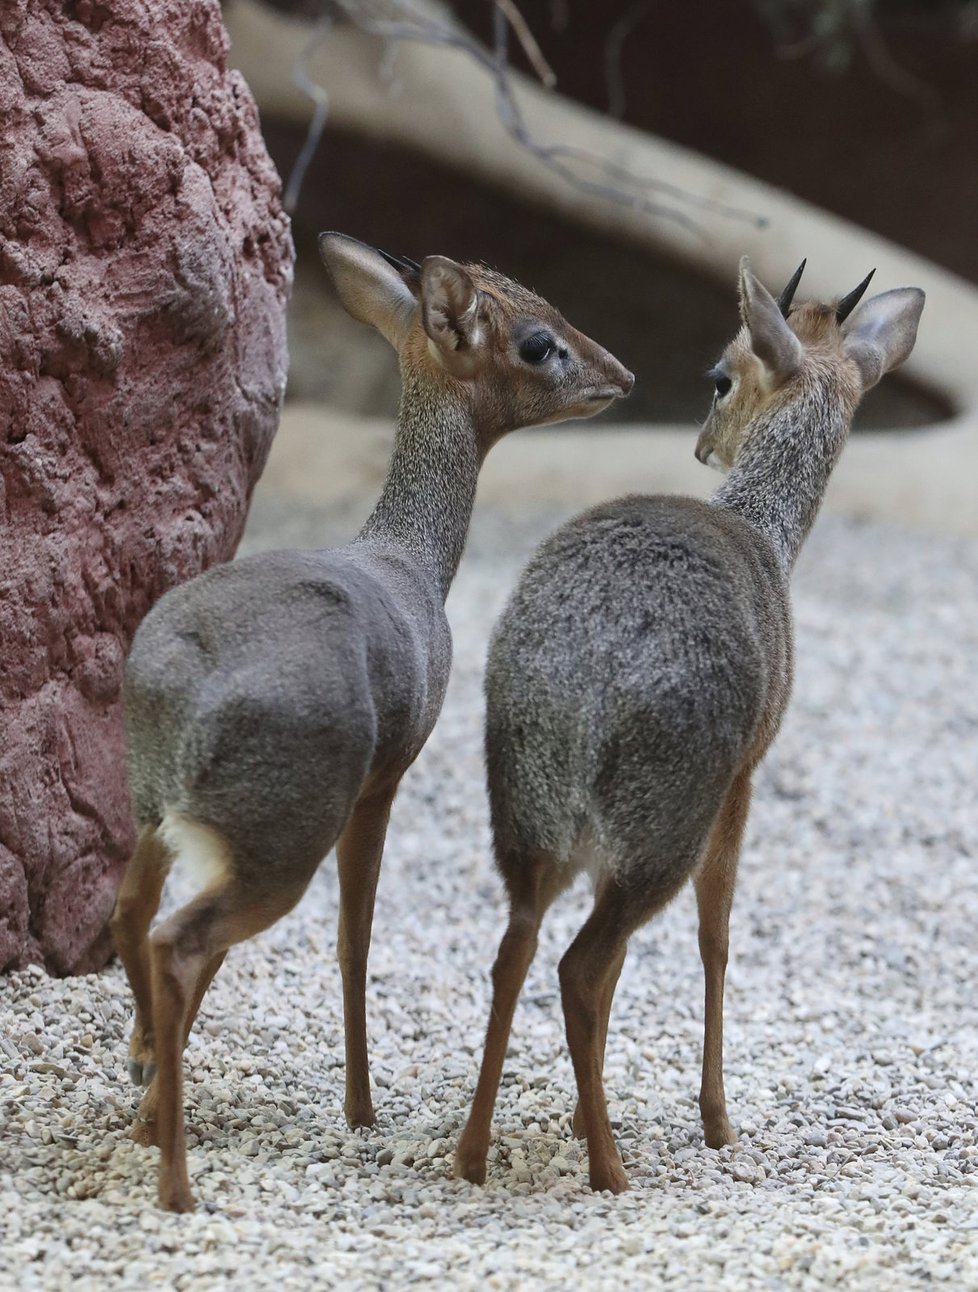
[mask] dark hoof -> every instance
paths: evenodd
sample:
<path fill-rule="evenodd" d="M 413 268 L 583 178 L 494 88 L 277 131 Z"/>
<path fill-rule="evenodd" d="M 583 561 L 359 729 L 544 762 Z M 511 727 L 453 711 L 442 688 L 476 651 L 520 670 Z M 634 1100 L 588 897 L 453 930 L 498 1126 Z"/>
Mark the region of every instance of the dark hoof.
<path fill-rule="evenodd" d="M 144 1147 L 159 1147 L 159 1140 L 156 1122 L 137 1117 L 131 1126 L 128 1133 L 131 1140 Z"/>
<path fill-rule="evenodd" d="M 589 1182 L 591 1189 L 596 1192 L 602 1192 L 606 1191 L 616 1195 L 623 1193 L 629 1189 L 629 1183 L 622 1166 L 611 1166 L 599 1171 L 592 1169 L 590 1173 Z"/>
<path fill-rule="evenodd" d="M 466 1151 L 460 1147 L 456 1152 L 453 1163 L 453 1175 L 459 1179 L 464 1179 L 475 1185 L 484 1185 L 486 1177 L 486 1162 L 485 1155 Z"/>
<path fill-rule="evenodd" d="M 195 1204 L 188 1186 L 176 1186 L 166 1189 L 161 1185 L 159 1191 L 159 1205 L 165 1210 L 177 1213 L 187 1213 L 195 1211 Z"/>
<path fill-rule="evenodd" d="M 345 1114 L 348 1125 L 353 1129 L 364 1128 L 370 1128 L 376 1125 L 376 1116 L 372 1107 L 368 1106 L 367 1108 L 351 1111 L 347 1110 Z"/>
<path fill-rule="evenodd" d="M 127 1070 L 131 1083 L 138 1087 L 148 1087 L 156 1073 L 156 1063 L 152 1060 L 142 1060 L 130 1058 L 127 1062 Z"/>
<path fill-rule="evenodd" d="M 707 1147 L 718 1150 L 724 1147 L 737 1144 L 737 1138 L 729 1123 L 725 1122 L 719 1125 L 704 1129 L 704 1139 Z"/>

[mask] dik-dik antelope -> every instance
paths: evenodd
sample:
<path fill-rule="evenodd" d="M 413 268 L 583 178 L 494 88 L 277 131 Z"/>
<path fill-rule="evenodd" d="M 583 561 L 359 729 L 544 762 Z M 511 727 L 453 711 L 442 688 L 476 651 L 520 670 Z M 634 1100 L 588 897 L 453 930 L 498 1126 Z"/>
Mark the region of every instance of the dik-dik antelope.
<path fill-rule="evenodd" d="M 455 1173 L 477 1183 L 484 1181 L 492 1112 L 514 1011 L 547 906 L 584 869 L 595 889 L 593 910 L 559 965 L 562 1003 L 578 1092 L 573 1131 L 587 1138 L 591 1188 L 619 1193 L 628 1184 L 609 1124 L 602 1078 L 609 1014 L 629 937 L 693 878 L 699 911 L 699 944 L 705 972 L 705 1037 L 700 1107 L 708 1146 L 734 1143 L 722 1080 L 722 1010 L 729 916 L 753 773 L 780 725 L 792 680 L 792 636 L 788 584 L 791 568 L 813 521 L 862 394 L 911 353 L 924 298 L 917 288 L 889 291 L 855 307 L 869 280 L 837 303 L 790 306 L 801 270 L 775 302 L 743 260 L 740 269 L 741 328 L 714 370 L 715 396 L 695 454 L 730 472 L 708 503 L 675 497 L 628 497 L 596 507 L 557 530 L 532 558 L 494 633 L 487 670 L 486 756 L 496 863 L 509 893 L 510 917 L 493 970 L 493 1000 L 482 1067 L 469 1120 L 456 1151 Z"/>
<path fill-rule="evenodd" d="M 393 454 L 381 498 L 354 542 L 338 550 L 278 551 L 218 567 L 165 595 L 138 628 L 127 667 L 125 690 L 131 785 L 139 838 L 119 896 L 112 927 L 137 1005 L 128 1067 L 135 1083 L 146 1085 L 133 1138 L 160 1146 L 159 1201 L 173 1211 L 193 1208 L 186 1167 L 182 1097 L 182 1052 L 199 1006 L 229 947 L 270 926 L 297 904 L 322 859 L 336 843 L 340 886 L 339 953 L 346 1029 L 346 1115 L 355 1126 L 374 1123 L 368 1068 L 364 994 L 375 892 L 390 808 L 400 779 L 420 752 L 439 714 L 449 675 L 451 640 L 443 605 L 463 550 L 481 462 L 494 441 L 515 428 L 593 415 L 630 390 L 634 379 L 612 355 L 569 325 L 551 305 L 494 271 L 432 255 L 417 266 L 334 233 L 321 235 L 320 250 L 347 311 L 381 331 L 399 355 L 403 390 Z M 203 890 L 150 934 L 170 860 L 182 856 L 199 872 Z"/>

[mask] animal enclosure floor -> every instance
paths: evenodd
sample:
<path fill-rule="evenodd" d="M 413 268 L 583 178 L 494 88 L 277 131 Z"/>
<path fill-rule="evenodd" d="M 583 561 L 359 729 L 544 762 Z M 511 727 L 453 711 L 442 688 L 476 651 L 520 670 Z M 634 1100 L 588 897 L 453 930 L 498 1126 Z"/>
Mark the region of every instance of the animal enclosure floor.
<path fill-rule="evenodd" d="M 367 997 L 378 1126 L 354 1133 L 344 1126 L 340 983 L 334 956 L 337 880 L 329 859 L 298 909 L 263 936 L 233 950 L 205 1002 L 186 1056 L 190 1170 L 199 1210 L 182 1218 L 155 1209 L 156 1153 L 126 1139 L 137 1096 L 124 1075 L 131 1005 L 121 968 L 61 982 L 31 970 L 0 979 L 0 1287 L 101 1292 L 108 1288 L 397 1289 L 793 1289 L 978 1288 L 978 806 L 978 598 L 978 540 L 930 538 L 823 517 L 796 573 L 797 682 L 784 729 L 759 774 L 732 925 L 725 1064 L 728 1102 L 740 1145 L 717 1153 L 704 1148 L 697 1106 L 703 988 L 691 891 L 634 938 L 612 1014 L 606 1074 L 610 1112 L 633 1188 L 618 1199 L 588 1191 L 585 1151 L 569 1131 L 575 1096 L 560 1014 L 555 964 L 587 912 L 587 889 L 575 886 L 551 911 L 517 1016 L 499 1099 L 486 1189 L 449 1179 L 450 1158 L 472 1094 L 488 1010 L 488 975 L 505 915 L 491 864 L 481 763 L 481 673 L 489 629 L 532 546 L 561 517 L 542 513 L 531 520 L 480 512 L 450 603 L 457 663 L 443 716 L 396 802 L 379 892 Z M 340 541 L 350 533 L 349 516 L 258 499 L 246 547 Z"/>

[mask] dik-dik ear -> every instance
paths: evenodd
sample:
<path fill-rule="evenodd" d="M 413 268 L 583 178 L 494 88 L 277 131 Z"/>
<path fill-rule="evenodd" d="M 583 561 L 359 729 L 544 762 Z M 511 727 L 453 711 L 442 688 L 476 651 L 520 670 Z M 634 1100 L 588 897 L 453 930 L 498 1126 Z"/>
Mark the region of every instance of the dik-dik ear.
<path fill-rule="evenodd" d="M 421 266 L 422 319 L 425 332 L 437 348 L 447 366 L 456 367 L 458 361 L 477 349 L 482 340 L 479 324 L 479 292 L 466 270 L 454 261 L 445 257 L 435 255 L 426 257 Z"/>
<path fill-rule="evenodd" d="M 351 316 L 375 327 L 398 350 L 410 327 L 418 305 L 408 280 L 417 281 L 417 274 L 408 266 L 400 270 L 375 249 L 345 235 L 328 231 L 319 235 L 320 254 L 331 275 L 343 305 Z"/>
<path fill-rule="evenodd" d="M 802 345 L 789 326 L 777 302 L 751 271 L 748 259 L 745 255 L 741 260 L 739 284 L 741 318 L 750 333 L 752 351 L 761 362 L 772 385 L 778 386 L 796 373 L 800 366 L 802 357 Z"/>
<path fill-rule="evenodd" d="M 919 322 L 925 299 L 924 291 L 916 288 L 892 289 L 863 303 L 843 325 L 844 351 L 857 365 L 864 391 L 875 385 L 886 372 L 902 363 L 910 354 L 914 346 Z"/>

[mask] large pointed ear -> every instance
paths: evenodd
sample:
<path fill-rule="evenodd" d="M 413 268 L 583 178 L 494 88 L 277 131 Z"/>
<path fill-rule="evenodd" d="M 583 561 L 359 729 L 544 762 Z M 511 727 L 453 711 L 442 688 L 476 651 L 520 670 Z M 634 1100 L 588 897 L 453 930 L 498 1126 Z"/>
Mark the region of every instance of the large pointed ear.
<path fill-rule="evenodd" d="M 379 330 L 395 349 L 399 349 L 416 311 L 417 303 L 408 280 L 418 276 L 409 268 L 400 271 L 377 250 L 345 235 L 328 231 L 319 235 L 319 246 L 321 257 L 331 275 L 341 300 L 348 313 L 356 319 L 370 324 Z"/>
<path fill-rule="evenodd" d="M 924 291 L 916 288 L 893 289 L 873 297 L 861 305 L 843 325 L 844 351 L 857 365 L 864 391 L 875 385 L 886 372 L 903 362 L 910 354 L 915 344 L 918 326 L 925 299 Z"/>
<path fill-rule="evenodd" d="M 422 316 L 425 332 L 446 359 L 475 350 L 482 341 L 479 324 L 479 292 L 466 270 L 456 262 L 445 257 L 435 255 L 426 257 L 421 266 Z"/>
<path fill-rule="evenodd" d="M 789 326 L 777 302 L 751 271 L 748 259 L 745 255 L 740 262 L 739 290 L 741 318 L 750 333 L 752 350 L 764 367 L 772 384 L 778 386 L 796 373 L 802 362 L 802 345 Z"/>

